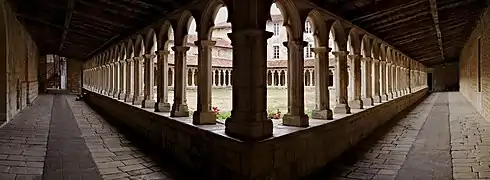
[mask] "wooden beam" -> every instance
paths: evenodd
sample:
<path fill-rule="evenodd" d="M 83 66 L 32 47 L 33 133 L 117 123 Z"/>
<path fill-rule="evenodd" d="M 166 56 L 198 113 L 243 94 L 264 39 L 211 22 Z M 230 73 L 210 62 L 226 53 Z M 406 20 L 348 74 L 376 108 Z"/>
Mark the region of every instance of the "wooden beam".
<path fill-rule="evenodd" d="M 71 21 L 73 15 L 74 7 L 75 3 L 74 0 L 67 0 L 68 9 L 67 10 L 65 17 L 64 29 L 62 35 L 62 36 L 59 47 L 58 52 L 60 52 L 62 50 L 63 46 L 63 44 L 67 35 Z"/>
<path fill-rule="evenodd" d="M 435 0 L 429 0 L 430 4 L 431 12 L 434 23 L 435 31 L 436 29 L 437 40 L 441 55 L 441 58 L 444 59 L 444 49 L 442 45 L 442 34 L 439 25 L 439 18 L 438 14 L 437 1 Z"/>
<path fill-rule="evenodd" d="M 105 8 L 103 8 L 104 11 L 107 11 L 112 13 L 113 14 L 117 15 L 121 15 L 128 18 L 141 21 L 144 22 L 148 22 L 148 19 L 144 19 L 134 15 L 130 13 L 124 13 L 120 11 L 113 9 L 109 7 Z M 90 6 L 92 8 L 94 8 L 101 9 L 101 6 L 97 4 L 86 1 L 78 0 L 77 2 L 81 3 L 79 4 L 85 4 L 83 5 Z"/>
<path fill-rule="evenodd" d="M 421 12 L 413 16 L 410 16 L 406 18 L 396 20 L 396 18 L 393 22 L 393 20 L 385 20 L 382 22 L 387 24 L 382 24 L 379 26 L 373 26 L 373 28 L 378 29 L 383 29 L 389 27 L 395 26 L 399 24 L 404 24 L 402 23 L 410 22 L 414 20 L 419 19 L 419 21 L 423 21 L 424 19 L 423 17 L 428 15 L 429 13 L 422 11 L 418 11 Z"/>
<path fill-rule="evenodd" d="M 405 9 L 407 9 L 426 3 L 425 1 L 414 1 L 408 4 L 403 4 L 387 9 L 375 12 L 375 13 L 370 14 L 353 19 L 352 22 L 362 21 L 366 21 L 382 17 L 398 11 L 405 11 Z"/>
<path fill-rule="evenodd" d="M 424 15 L 425 13 L 424 14 L 425 9 L 424 8 L 421 8 L 417 9 L 401 13 L 392 15 L 393 16 L 387 16 L 374 22 L 370 22 L 368 27 L 374 27 L 382 25 L 388 23 L 393 23 L 410 21 L 411 19 L 415 19 L 419 17 Z"/>
<path fill-rule="evenodd" d="M 18 17 L 32 21 L 40 23 L 47 25 L 51 27 L 54 27 L 60 29 L 64 29 L 64 26 L 57 25 L 44 20 L 43 19 L 31 17 L 23 14 L 17 14 L 17 18 Z M 74 30 L 68 29 L 69 32 L 73 32 L 78 34 L 90 37 L 101 40 L 107 40 L 107 38 L 100 37 L 88 34 L 87 33 Z"/>
<path fill-rule="evenodd" d="M 105 19 L 88 14 L 78 11 L 74 10 L 73 13 L 78 16 L 79 16 L 92 20 L 114 26 L 118 26 L 117 27 L 129 29 L 131 27 L 129 27 L 124 24 L 116 23 L 112 21 L 109 21 Z M 54 4 L 49 4 L 46 6 L 53 8 L 62 9 L 66 10 L 66 7 L 59 6 Z"/>

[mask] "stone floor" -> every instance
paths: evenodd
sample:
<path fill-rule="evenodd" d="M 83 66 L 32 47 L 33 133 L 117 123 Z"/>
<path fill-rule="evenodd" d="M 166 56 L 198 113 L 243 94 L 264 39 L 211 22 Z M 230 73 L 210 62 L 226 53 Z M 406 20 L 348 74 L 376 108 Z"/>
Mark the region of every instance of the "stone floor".
<path fill-rule="evenodd" d="M 490 122 L 486 121 L 460 93 L 456 92 L 436 93 L 430 95 L 417 106 L 400 115 L 383 127 L 379 128 L 376 132 L 350 151 L 346 152 L 338 159 L 319 173 L 312 175 L 311 179 L 394 179 L 398 180 L 453 179 L 490 179 Z"/>
<path fill-rule="evenodd" d="M 41 95 L 35 102 L 0 129 L 0 180 L 29 179 L 86 179 L 90 180 L 105 179 L 196 179 L 174 164 L 170 157 L 164 157 L 151 151 L 140 138 L 127 135 L 131 132 L 113 123 L 109 123 L 83 102 L 75 101 L 75 97 L 67 95 Z M 460 93 L 435 93 L 430 95 L 417 106 L 391 121 L 361 143 L 321 171 L 313 175 L 307 179 L 469 179 L 490 179 L 490 122 L 484 120 Z"/>

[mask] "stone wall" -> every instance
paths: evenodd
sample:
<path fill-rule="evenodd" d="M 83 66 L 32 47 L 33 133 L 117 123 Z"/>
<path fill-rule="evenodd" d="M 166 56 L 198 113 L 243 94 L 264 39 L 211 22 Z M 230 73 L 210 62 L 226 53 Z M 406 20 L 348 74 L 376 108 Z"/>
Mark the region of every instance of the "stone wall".
<path fill-rule="evenodd" d="M 490 46 L 490 11 L 488 8 L 483 14 L 477 26 L 473 31 L 469 39 L 466 43 L 460 55 L 460 90 L 465 97 L 477 108 L 487 120 L 490 120 Z"/>
<path fill-rule="evenodd" d="M 83 62 L 78 60 L 72 59 L 68 59 L 67 62 L 67 90 L 69 93 L 80 94 L 81 92 L 81 81 L 83 65 Z"/>
<path fill-rule="evenodd" d="M 235 139 L 224 134 L 225 127 L 221 122 L 214 125 L 194 125 L 191 118 L 186 117 L 176 118 L 170 118 L 168 113 L 156 113 L 149 109 L 143 109 L 85 89 L 88 94 L 85 99 L 88 104 L 107 115 L 111 119 L 124 124 L 153 143 L 156 149 L 174 157 L 183 165 L 192 169 L 194 174 L 200 174 L 211 179 L 276 179 L 285 180 L 303 177 L 322 167 L 348 149 L 352 147 L 378 127 L 386 122 L 402 111 L 415 103 L 427 94 L 427 89 L 422 89 L 413 93 L 363 110 L 357 113 L 331 121 L 319 120 L 310 120 L 310 127 L 304 128 L 275 125 L 274 130 L 274 137 L 258 142 L 245 142 Z"/>
<path fill-rule="evenodd" d="M 36 44 L 34 42 L 27 31 L 17 19 L 15 13 L 10 8 L 7 2 L 0 1 L 0 7 L 2 15 L 0 21 L 2 31 L 6 31 L 6 33 L 0 33 L 0 36 L 7 36 L 0 38 L 1 47 L 0 56 L 0 66 L 7 71 L 2 73 L 2 78 L 5 78 L 6 84 L 2 85 L 2 96 L 5 95 L 1 100 L 3 105 L 7 107 L 1 107 L 2 111 L 0 114 L 4 117 L 0 117 L 0 123 L 13 117 L 28 104 L 32 102 L 38 95 L 37 71 L 39 56 Z"/>
<path fill-rule="evenodd" d="M 457 62 L 452 62 L 454 63 L 447 63 L 434 66 L 428 69 L 428 73 L 432 73 L 433 79 L 433 85 L 432 90 L 435 91 L 457 91 L 459 86 L 459 66 Z"/>

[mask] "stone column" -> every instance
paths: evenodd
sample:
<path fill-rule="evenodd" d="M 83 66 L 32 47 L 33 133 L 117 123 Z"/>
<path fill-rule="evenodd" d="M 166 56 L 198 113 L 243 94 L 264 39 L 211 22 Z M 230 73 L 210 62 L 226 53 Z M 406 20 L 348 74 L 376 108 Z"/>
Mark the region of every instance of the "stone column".
<path fill-rule="evenodd" d="M 132 87 L 134 87 L 134 75 L 131 70 L 134 69 L 134 60 L 132 59 L 126 59 L 126 65 L 125 69 L 126 73 L 125 79 L 126 77 L 126 92 L 124 100 L 126 102 L 131 102 L 133 101 L 133 97 L 134 95 Z"/>
<path fill-rule="evenodd" d="M 213 68 L 211 71 L 211 76 L 212 80 L 211 78 L 212 84 L 212 86 L 216 86 L 215 79 L 216 81 L 215 72 Z"/>
<path fill-rule="evenodd" d="M 334 109 L 334 113 L 350 114 L 351 113 L 350 108 L 348 104 L 347 87 L 348 80 L 347 63 L 347 56 L 348 52 L 346 51 L 336 51 L 338 52 L 333 52 L 333 56 L 334 54 L 336 58 L 336 72 L 337 76 L 335 78 L 336 83 L 336 87 L 337 103 L 335 108 Z"/>
<path fill-rule="evenodd" d="M 186 98 L 186 85 L 187 87 L 186 80 L 187 76 L 186 69 L 186 53 L 189 49 L 189 47 L 181 46 L 175 46 L 171 48 L 175 53 L 175 67 L 174 94 L 174 101 L 171 112 L 171 117 L 188 117 L 189 113 Z"/>
<path fill-rule="evenodd" d="M 106 69 L 107 69 L 106 72 L 107 72 L 106 77 L 107 78 L 106 85 L 106 95 L 108 96 L 112 96 L 112 86 L 113 78 L 112 80 L 113 73 L 112 71 L 113 63 L 111 62 L 107 64 Z"/>
<path fill-rule="evenodd" d="M 102 67 L 102 78 L 101 76 L 102 81 L 101 94 L 106 95 L 107 95 L 108 89 L 108 78 L 107 74 L 108 75 L 107 71 L 108 69 L 108 65 L 104 64 Z"/>
<path fill-rule="evenodd" d="M 373 62 L 373 78 L 374 90 L 374 94 L 373 99 L 375 103 L 381 103 L 380 88 L 380 64 L 378 59 L 374 59 Z"/>
<path fill-rule="evenodd" d="M 289 71 L 285 70 L 285 74 L 283 75 L 285 75 L 284 82 L 284 86 L 286 86 L 287 88 L 288 84 L 288 72 Z"/>
<path fill-rule="evenodd" d="M 361 57 L 358 53 L 353 55 L 348 55 L 351 60 L 351 75 L 354 76 L 350 79 L 352 79 L 352 84 L 351 84 L 353 91 L 352 93 L 353 99 L 349 104 L 351 108 L 362 109 L 363 109 L 363 102 L 361 98 Z M 328 74 L 328 68 L 327 70 L 326 74 L 327 72 Z"/>
<path fill-rule="evenodd" d="M 267 73 L 267 40 L 273 34 L 262 29 L 243 29 L 240 31 L 234 31 L 228 35 L 232 41 L 233 49 L 233 79 L 232 83 L 233 89 L 233 96 L 232 100 L 233 104 L 232 116 L 225 123 L 226 127 L 225 132 L 232 136 L 247 140 L 254 140 L 267 138 L 272 136 L 272 121 L 267 118 L 267 88 L 266 83 Z M 237 1 L 234 3 L 243 3 L 251 8 L 253 3 L 242 1 Z M 236 29 L 235 23 L 244 23 L 236 20 L 233 25 Z"/>
<path fill-rule="evenodd" d="M 308 117 L 305 113 L 304 104 L 304 74 L 304 48 L 307 44 L 307 42 L 301 41 L 289 41 L 283 43 L 288 49 L 288 70 L 289 74 L 290 82 L 288 86 L 288 113 L 284 115 L 283 120 L 284 125 L 304 127 L 309 126 L 309 122 Z"/>
<path fill-rule="evenodd" d="M 142 103 L 142 108 L 154 108 L 155 106 L 154 93 L 154 60 L 156 56 L 157 55 L 151 54 L 145 54 L 144 57 L 144 95 L 141 105 Z"/>
<path fill-rule="evenodd" d="M 169 68 L 168 63 L 168 59 L 169 51 L 164 50 L 160 50 L 156 52 L 158 56 L 157 63 L 158 68 L 157 81 L 157 102 L 155 107 L 155 111 L 158 112 L 170 112 L 171 108 L 170 104 L 168 102 L 168 70 Z"/>
<path fill-rule="evenodd" d="M 275 72 L 273 69 L 271 72 L 272 76 L 271 77 L 271 82 L 272 80 L 271 86 L 275 86 Z"/>
<path fill-rule="evenodd" d="M 212 112 L 211 108 L 212 102 L 211 78 L 212 62 L 212 49 L 216 43 L 215 41 L 205 40 L 195 41 L 195 45 L 198 46 L 199 53 L 198 56 L 198 79 L 197 94 L 197 108 L 193 115 L 193 124 L 216 124 L 216 113 Z"/>
<path fill-rule="evenodd" d="M 134 57 L 133 60 L 134 60 L 133 63 L 134 64 L 133 69 L 134 76 L 133 81 L 134 79 L 133 86 L 133 99 L 132 104 L 135 105 L 141 105 L 142 102 L 144 98 L 142 91 L 142 75 L 141 73 L 142 69 L 141 62 L 145 59 L 142 57 Z"/>
<path fill-rule="evenodd" d="M 310 69 L 309 72 L 309 86 L 314 86 L 313 83 L 313 78 L 314 74 L 313 76 L 313 70 Z"/>
<path fill-rule="evenodd" d="M 324 47 L 319 47 L 312 49 L 316 56 L 315 65 L 315 71 L 316 75 L 315 82 L 316 106 L 312 113 L 312 119 L 325 119 L 329 120 L 333 119 L 333 113 L 330 107 L 330 94 L 328 86 L 329 84 L 329 59 L 328 59 L 331 48 L 326 47 L 322 46 Z M 285 78 L 285 82 L 287 82 L 287 78 Z"/>
<path fill-rule="evenodd" d="M 126 81 L 125 74 L 125 62 L 124 60 L 120 60 L 119 63 L 119 70 L 118 68 L 119 74 L 119 95 L 118 93 L 117 97 L 119 100 L 124 100 L 125 94 L 125 79 Z"/>
<path fill-rule="evenodd" d="M 113 74 L 113 92 L 112 96 L 117 99 L 120 91 L 119 84 L 120 83 L 119 80 L 120 75 L 119 74 L 120 63 L 117 60 L 115 63 L 114 61 L 113 69 L 114 73 Z"/>
<path fill-rule="evenodd" d="M 232 71 L 231 70 L 227 71 L 229 72 L 228 76 L 229 80 L 229 82 L 228 86 L 231 86 L 232 82 L 232 76 L 231 75 Z"/>
<path fill-rule="evenodd" d="M 217 77 L 216 80 L 217 86 L 221 86 L 221 71 L 222 70 L 218 69 Z"/>
<path fill-rule="evenodd" d="M 387 80 L 388 76 L 387 71 L 387 61 L 381 61 L 380 67 L 381 73 L 381 100 L 383 101 L 387 101 L 389 97 L 388 92 L 388 87 L 387 89 L 388 84 Z"/>
<path fill-rule="evenodd" d="M 365 82 L 363 83 L 365 87 L 364 90 L 364 95 L 363 104 L 368 106 L 372 106 L 374 105 L 374 101 L 372 95 L 372 58 L 370 57 L 365 57 L 361 59 L 365 62 L 364 63 L 363 70 L 365 78 Z"/>

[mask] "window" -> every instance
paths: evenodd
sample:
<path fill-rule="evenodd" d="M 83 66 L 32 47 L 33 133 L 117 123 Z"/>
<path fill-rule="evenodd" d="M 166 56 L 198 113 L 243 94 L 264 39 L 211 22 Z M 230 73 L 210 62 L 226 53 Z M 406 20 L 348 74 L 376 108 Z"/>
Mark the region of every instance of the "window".
<path fill-rule="evenodd" d="M 308 20 L 305 22 L 305 33 L 311 33 L 312 32 L 311 27 L 311 25 Z"/>
<path fill-rule="evenodd" d="M 273 35 L 275 36 L 279 35 L 279 23 L 274 23 L 273 26 Z"/>
<path fill-rule="evenodd" d="M 276 59 L 280 58 L 280 55 L 279 46 L 273 46 L 273 58 Z"/>
<path fill-rule="evenodd" d="M 312 44 L 309 43 L 305 48 L 305 57 L 307 58 L 311 58 L 313 54 L 312 53 L 312 47 L 313 49 Z"/>

